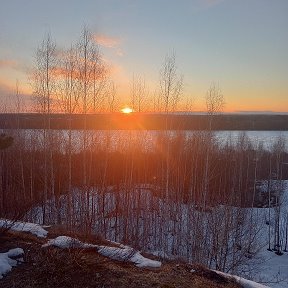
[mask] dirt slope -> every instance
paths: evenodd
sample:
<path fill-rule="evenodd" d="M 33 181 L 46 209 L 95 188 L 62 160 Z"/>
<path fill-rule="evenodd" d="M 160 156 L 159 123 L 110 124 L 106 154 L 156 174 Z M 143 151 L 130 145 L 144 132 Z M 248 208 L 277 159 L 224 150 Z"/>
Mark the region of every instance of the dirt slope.
<path fill-rule="evenodd" d="M 79 287 L 83 288 L 94 287 L 104 288 L 115 287 L 130 287 L 128 288 L 152 287 L 173 288 L 171 287 L 219 288 L 223 287 L 230 288 L 236 288 L 240 286 L 209 270 L 197 265 L 192 265 L 181 262 L 171 262 L 163 263 L 162 267 L 158 269 L 149 269 L 137 268 L 133 264 L 114 261 L 100 255 L 94 250 L 83 250 L 69 249 L 63 250 L 51 247 L 47 248 L 41 248 L 41 245 L 47 240 L 40 240 L 35 237 L 22 233 L 8 232 L 3 235 L 0 234 L 0 252 L 5 252 L 9 249 L 19 247 L 25 250 L 24 263 L 12 269 L 0 282 L 0 288 L 14 288 L 12 287 L 31 288 L 37 287 L 46 288 L 55 287 L 68 288 Z"/>

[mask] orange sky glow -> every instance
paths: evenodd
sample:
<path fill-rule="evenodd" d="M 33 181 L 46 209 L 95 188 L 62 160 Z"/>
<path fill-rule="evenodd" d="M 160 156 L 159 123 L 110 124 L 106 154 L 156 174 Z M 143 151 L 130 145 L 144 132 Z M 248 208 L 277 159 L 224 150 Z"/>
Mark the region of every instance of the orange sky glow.
<path fill-rule="evenodd" d="M 131 105 L 131 86 L 134 75 L 145 79 L 145 100 L 140 111 L 157 111 L 156 99 L 159 94 L 159 75 L 166 55 L 175 52 L 178 75 L 183 75 L 183 88 L 176 110 L 205 111 L 205 96 L 212 83 L 218 84 L 226 100 L 223 112 L 258 111 L 288 112 L 288 87 L 287 83 L 288 67 L 288 41 L 286 28 L 288 24 L 287 12 L 288 1 L 277 2 L 257 0 L 253 1 L 201 0 L 165 1 L 165 13 L 161 13 L 163 6 L 162 1 L 155 1 L 151 7 L 151 1 L 119 1 L 119 5 L 112 5 L 111 1 L 87 0 L 85 6 L 77 2 L 51 0 L 44 3 L 34 0 L 24 4 L 22 0 L 3 1 L 0 13 L 0 24 L 2 28 L 0 47 L 0 103 L 6 107 L 7 101 L 13 103 L 17 82 L 21 94 L 27 103 L 26 108 L 32 107 L 31 96 L 33 91 L 31 83 L 31 72 L 35 62 L 35 53 L 45 35 L 49 31 L 60 52 L 70 48 L 73 43 L 77 43 L 84 23 L 91 31 L 93 40 L 98 46 L 108 72 L 109 84 L 113 89 L 115 100 L 109 109 L 103 107 L 103 113 L 115 108 L 118 112 L 126 105 Z M 58 76 L 63 77 L 63 70 L 57 69 Z"/>

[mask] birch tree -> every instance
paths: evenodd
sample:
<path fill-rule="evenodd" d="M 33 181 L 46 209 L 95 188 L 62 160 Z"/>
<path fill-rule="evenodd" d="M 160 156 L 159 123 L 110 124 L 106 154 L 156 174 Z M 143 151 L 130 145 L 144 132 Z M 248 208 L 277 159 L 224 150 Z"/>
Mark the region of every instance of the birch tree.
<path fill-rule="evenodd" d="M 56 45 L 50 34 L 47 34 L 38 48 L 36 52 L 35 65 L 32 76 L 32 83 L 34 99 L 35 99 L 38 111 L 42 114 L 44 119 L 43 138 L 43 151 L 44 157 L 43 178 L 43 223 L 46 219 L 45 204 L 47 201 L 49 192 L 49 188 L 53 191 L 54 184 L 53 179 L 52 150 L 51 151 L 52 138 L 50 126 L 52 106 L 55 99 L 56 89 L 56 80 L 57 54 Z"/>
<path fill-rule="evenodd" d="M 161 68 L 160 73 L 160 77 L 159 81 L 160 87 L 160 97 L 162 105 L 162 109 L 165 113 L 174 112 L 179 102 L 183 87 L 183 76 L 178 73 L 178 69 L 176 63 L 176 59 L 175 52 L 171 54 L 166 56 Z"/>
<path fill-rule="evenodd" d="M 209 175 L 210 157 L 211 157 L 210 153 L 212 146 L 213 141 L 212 140 L 213 135 L 212 134 L 212 122 L 214 118 L 214 116 L 221 112 L 224 106 L 224 97 L 219 87 L 214 84 L 212 84 L 208 90 L 205 97 L 208 121 L 207 135 L 206 142 L 206 156 L 204 170 L 204 175 L 202 201 L 202 208 L 205 210 L 206 203 L 208 194 L 209 182 Z"/>
<path fill-rule="evenodd" d="M 141 112 L 143 111 L 143 107 L 145 107 L 146 102 L 148 93 L 145 78 L 142 76 L 133 74 L 133 77 L 130 89 L 131 99 L 131 104 L 133 111 L 137 112 Z"/>

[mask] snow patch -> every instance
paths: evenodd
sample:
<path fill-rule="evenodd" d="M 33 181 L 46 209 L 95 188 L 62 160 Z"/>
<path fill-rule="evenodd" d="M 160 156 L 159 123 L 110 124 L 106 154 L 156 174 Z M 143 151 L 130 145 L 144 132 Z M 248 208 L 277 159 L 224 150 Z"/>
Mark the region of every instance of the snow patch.
<path fill-rule="evenodd" d="M 97 245 L 90 244 L 81 242 L 80 240 L 67 236 L 58 236 L 57 238 L 49 240 L 46 244 L 42 245 L 42 247 L 54 246 L 60 248 L 64 249 L 69 248 L 97 248 Z"/>
<path fill-rule="evenodd" d="M 160 268 L 161 266 L 161 262 L 159 261 L 157 261 L 146 258 L 139 253 L 141 252 L 136 252 L 130 259 L 130 261 L 134 263 L 137 267 L 156 268 Z"/>
<path fill-rule="evenodd" d="M 244 288 L 269 288 L 269 286 L 266 286 L 255 282 L 250 280 L 248 280 L 238 276 L 229 274 L 214 270 L 216 273 L 230 279 L 233 279 L 238 283 Z"/>
<path fill-rule="evenodd" d="M 120 247 L 112 247 L 100 245 L 95 245 L 81 242 L 81 241 L 75 238 L 70 237 L 66 236 L 58 236 L 57 238 L 49 240 L 46 244 L 42 245 L 42 247 L 46 247 L 53 246 L 64 249 L 69 248 L 80 248 L 84 249 L 91 248 L 96 248 L 99 254 L 114 260 L 121 261 L 127 261 L 131 262 L 135 264 L 135 266 L 143 268 L 143 267 L 150 268 L 157 268 L 161 267 L 161 262 L 149 259 L 145 257 L 138 251 L 128 246 L 114 242 L 110 242 L 117 245 Z"/>
<path fill-rule="evenodd" d="M 38 224 L 26 222 L 17 221 L 13 221 L 6 219 L 0 219 L 0 228 L 7 228 L 13 231 L 28 232 L 40 238 L 46 238 L 48 231 L 46 231 L 43 227 Z"/>
<path fill-rule="evenodd" d="M 15 258 L 23 255 L 24 253 L 23 249 L 19 248 L 13 248 L 15 249 L 10 249 L 8 252 L 4 253 L 0 253 L 0 279 L 2 279 L 4 275 L 10 271 L 11 271 L 12 267 L 16 266 L 19 263 L 17 262 L 22 262 L 24 261 L 19 261 L 11 258 Z"/>
<path fill-rule="evenodd" d="M 98 246 L 98 253 L 111 259 L 119 261 L 127 261 L 131 262 L 135 264 L 135 266 L 142 268 L 144 267 L 148 268 L 157 268 L 161 267 L 161 262 L 149 259 L 143 256 L 142 256 L 140 252 L 128 246 L 121 245 L 121 248 L 113 247 L 102 246 Z"/>
<path fill-rule="evenodd" d="M 98 246 L 98 253 L 99 253 L 104 256 L 114 260 L 121 261 L 129 261 L 130 258 L 135 254 L 135 250 L 129 247 L 125 246 L 122 248 L 116 247 L 102 246 Z"/>

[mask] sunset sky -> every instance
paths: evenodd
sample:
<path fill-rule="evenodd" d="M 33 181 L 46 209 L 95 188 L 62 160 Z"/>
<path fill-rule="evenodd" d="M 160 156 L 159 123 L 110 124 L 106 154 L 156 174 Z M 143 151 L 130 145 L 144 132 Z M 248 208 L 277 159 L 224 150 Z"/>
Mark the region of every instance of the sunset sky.
<path fill-rule="evenodd" d="M 0 8 L 0 98 L 14 93 L 16 79 L 18 79 L 21 92 L 28 95 L 30 90 L 28 75 L 33 64 L 35 51 L 46 33 L 50 32 L 58 47 L 68 47 L 78 39 L 85 24 L 92 31 L 100 46 L 106 60 L 111 65 L 118 95 L 122 104 L 128 103 L 130 83 L 134 73 L 144 75 L 151 94 L 155 92 L 159 81 L 159 71 L 166 54 L 175 51 L 179 73 L 184 75 L 184 97 L 196 97 L 195 110 L 204 110 L 203 100 L 208 87 L 214 82 L 220 86 L 225 97 L 225 111 L 288 111 L 288 0 L 120 0 L 6 0 L 2 0 Z"/>

